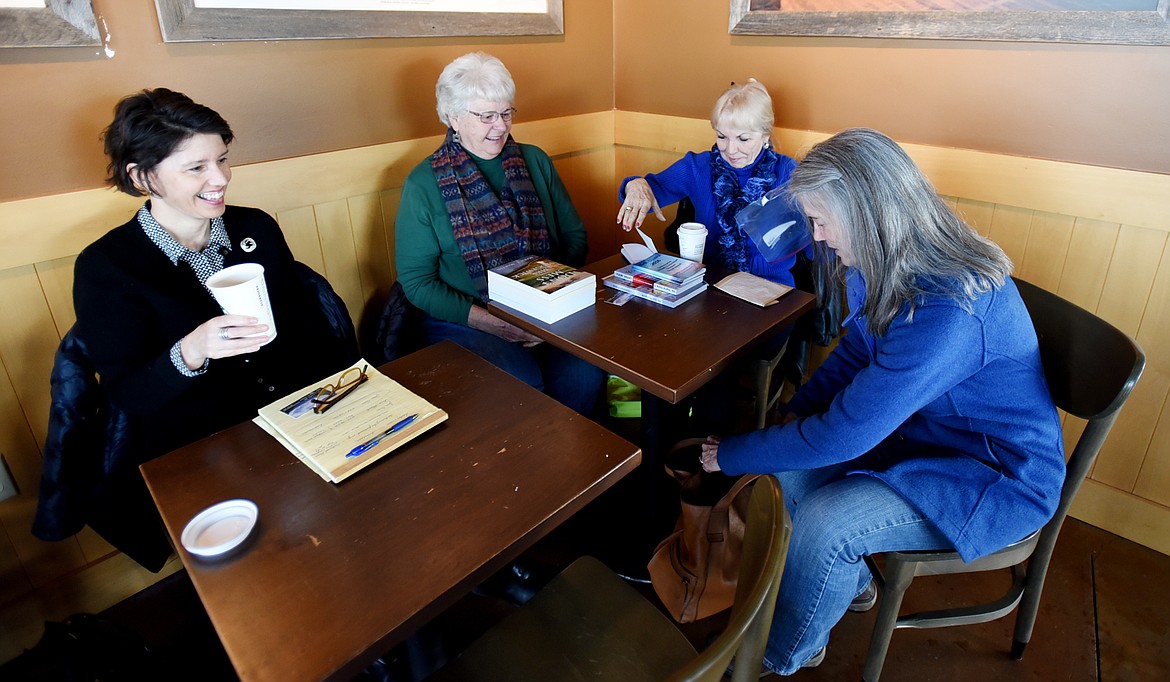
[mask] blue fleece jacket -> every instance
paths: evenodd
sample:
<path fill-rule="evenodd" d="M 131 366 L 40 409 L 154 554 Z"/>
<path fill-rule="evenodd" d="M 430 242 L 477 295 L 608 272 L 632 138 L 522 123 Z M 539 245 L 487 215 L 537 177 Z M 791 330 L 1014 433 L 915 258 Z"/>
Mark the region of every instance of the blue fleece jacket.
<path fill-rule="evenodd" d="M 997 550 L 1041 527 L 1055 511 L 1065 473 L 1061 427 L 1044 378 L 1034 327 L 1012 280 L 1002 286 L 971 301 L 971 312 L 940 292 L 921 298 L 910 320 L 907 307 L 880 338 L 871 332 L 864 316 L 853 313 L 844 322 L 847 333 L 821 368 L 790 402 L 789 410 L 800 418 L 788 424 L 721 440 L 718 463 L 729 474 L 807 469 L 853 461 L 852 473 L 877 476 L 911 502 L 947 536 L 966 561 Z M 846 279 L 850 311 L 860 311 L 865 297 L 865 283 L 859 272 L 851 269 Z"/>
<path fill-rule="evenodd" d="M 719 248 L 717 240 L 721 233 L 715 211 L 716 207 L 711 169 L 711 151 L 696 153 L 690 152 L 660 173 L 647 174 L 644 178 L 649 184 L 661 208 L 675 203 L 688 196 L 695 208 L 695 220 L 708 228 L 705 254 L 715 254 Z M 790 271 L 796 260 L 795 256 L 770 263 L 764 258 L 751 240 L 745 236 L 749 261 L 749 272 L 773 281 L 792 286 L 793 278 Z M 769 190 L 784 185 L 797 165 L 793 158 L 780 154 L 777 166 L 777 181 Z M 755 162 L 744 168 L 733 168 L 741 187 L 750 177 L 755 166 L 764 154 L 760 154 Z M 640 176 L 629 176 L 622 181 L 618 199 L 624 202 L 627 183 Z M 727 163 L 719 158 L 718 163 Z"/>

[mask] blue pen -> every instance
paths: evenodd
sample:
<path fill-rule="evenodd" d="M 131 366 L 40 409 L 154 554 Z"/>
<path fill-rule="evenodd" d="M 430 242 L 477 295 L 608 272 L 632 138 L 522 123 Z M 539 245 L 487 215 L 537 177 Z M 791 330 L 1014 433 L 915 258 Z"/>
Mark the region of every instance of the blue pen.
<path fill-rule="evenodd" d="M 348 458 L 355 457 L 367 451 L 375 446 L 387 437 L 401 430 L 411 424 L 418 416 L 416 413 L 403 419 L 379 434 L 352 449 L 346 456 Z"/>

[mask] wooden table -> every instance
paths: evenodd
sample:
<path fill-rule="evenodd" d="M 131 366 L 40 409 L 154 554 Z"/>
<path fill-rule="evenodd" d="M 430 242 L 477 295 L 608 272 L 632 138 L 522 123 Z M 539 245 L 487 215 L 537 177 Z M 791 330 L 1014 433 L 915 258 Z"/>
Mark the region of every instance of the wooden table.
<path fill-rule="evenodd" d="M 604 303 L 618 291 L 601 285 L 601 279 L 626 263 L 621 255 L 614 255 L 583 268 L 598 276 L 598 304 L 549 325 L 497 303 L 488 303 L 490 312 L 558 347 L 638 386 L 643 390 L 671 404 L 678 403 L 780 329 L 814 306 L 815 296 L 798 290 L 788 293 L 776 304 L 762 309 L 712 288 L 674 309 L 634 297 L 622 307 Z M 707 282 L 714 282 L 724 274 L 708 267 Z"/>
<path fill-rule="evenodd" d="M 644 520 L 644 527 L 633 531 L 643 536 L 633 539 L 632 555 L 610 565 L 627 577 L 645 578 L 644 566 L 650 551 L 672 526 L 678 512 L 676 488 L 665 486 L 662 459 L 668 446 L 680 437 L 677 426 L 683 417 L 672 407 L 753 350 L 814 306 L 816 296 L 795 289 L 777 303 L 762 309 L 709 286 L 707 291 L 673 309 L 635 297 L 622 306 L 605 303 L 618 291 L 602 285 L 601 279 L 627 263 L 619 254 L 584 267 L 598 277 L 597 304 L 550 325 L 498 303 L 488 303 L 489 311 L 555 346 L 642 388 L 641 443 L 644 463 L 637 481 L 641 510 L 631 517 Z M 710 284 L 729 273 L 709 265 L 706 279 Z"/>
<path fill-rule="evenodd" d="M 513 378 L 452 343 L 446 341 L 381 367 L 384 373 L 450 414 L 448 421 L 338 486 L 322 480 L 256 425 L 244 423 L 143 465 L 141 470 L 192 581 L 242 680 L 347 680 L 506 564 L 639 465 L 639 448 Z M 203 508 L 228 498 L 250 498 L 260 507 L 259 525 L 242 547 L 219 559 L 202 559 L 183 551 L 178 539 L 186 523 Z"/>

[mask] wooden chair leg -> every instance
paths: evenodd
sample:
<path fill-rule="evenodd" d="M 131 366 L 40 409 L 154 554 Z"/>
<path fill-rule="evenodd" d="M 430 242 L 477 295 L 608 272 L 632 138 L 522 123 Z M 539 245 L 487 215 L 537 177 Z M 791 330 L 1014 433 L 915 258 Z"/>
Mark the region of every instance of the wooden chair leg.
<path fill-rule="evenodd" d="M 732 682 L 748 682 L 759 679 L 763 664 L 757 665 L 740 665 L 740 661 L 761 661 L 765 652 L 772 619 L 765 608 L 764 617 L 757 617 L 753 619 L 737 652 L 735 660 L 736 666 L 732 676 Z M 767 604 L 774 605 L 778 594 L 781 574 L 776 574 L 766 598 Z"/>
<path fill-rule="evenodd" d="M 769 406 L 770 388 L 772 373 L 772 369 L 765 361 L 757 361 L 757 365 L 755 374 L 756 386 L 756 396 L 755 400 L 756 416 L 756 429 L 762 429 L 766 427 L 767 414 Z"/>
<path fill-rule="evenodd" d="M 896 623 L 904 595 L 914 577 L 914 565 L 887 556 L 877 618 L 874 627 L 863 673 L 863 682 L 878 682 L 889 645 Z"/>

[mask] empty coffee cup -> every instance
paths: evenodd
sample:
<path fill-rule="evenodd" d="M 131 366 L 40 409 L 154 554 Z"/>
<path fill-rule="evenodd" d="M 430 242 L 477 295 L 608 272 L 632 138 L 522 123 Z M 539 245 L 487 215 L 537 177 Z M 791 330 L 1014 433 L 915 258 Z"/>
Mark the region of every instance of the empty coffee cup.
<path fill-rule="evenodd" d="M 697 262 L 702 262 L 708 230 L 703 224 L 695 222 L 685 222 L 678 229 L 680 256 L 685 259 Z"/>
<path fill-rule="evenodd" d="M 276 337 L 277 333 L 265 280 L 263 266 L 256 263 L 243 263 L 226 268 L 209 277 L 206 283 L 208 288 L 225 313 L 255 317 L 259 322 L 268 326 L 269 330 L 265 333 L 270 341 Z"/>

